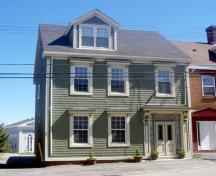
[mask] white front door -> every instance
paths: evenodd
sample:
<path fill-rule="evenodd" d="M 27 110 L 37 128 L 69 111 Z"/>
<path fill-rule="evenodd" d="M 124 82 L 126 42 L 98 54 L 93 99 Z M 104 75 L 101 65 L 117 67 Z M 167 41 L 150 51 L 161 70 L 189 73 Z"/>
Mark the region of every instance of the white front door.
<path fill-rule="evenodd" d="M 201 150 L 216 150 L 216 122 L 214 121 L 199 121 L 201 122 L 197 122 L 198 139 L 198 149 Z"/>
<path fill-rule="evenodd" d="M 174 122 L 156 122 L 156 144 L 157 150 L 161 156 L 166 156 L 175 155 L 175 135 Z"/>

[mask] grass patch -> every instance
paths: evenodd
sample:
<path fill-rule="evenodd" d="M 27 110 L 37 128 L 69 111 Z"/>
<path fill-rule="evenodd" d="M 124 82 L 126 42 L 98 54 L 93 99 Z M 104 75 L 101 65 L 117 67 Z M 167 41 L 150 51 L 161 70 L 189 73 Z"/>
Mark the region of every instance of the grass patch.
<path fill-rule="evenodd" d="M 202 160 L 202 157 L 199 155 L 195 155 L 191 158 L 197 160 Z"/>

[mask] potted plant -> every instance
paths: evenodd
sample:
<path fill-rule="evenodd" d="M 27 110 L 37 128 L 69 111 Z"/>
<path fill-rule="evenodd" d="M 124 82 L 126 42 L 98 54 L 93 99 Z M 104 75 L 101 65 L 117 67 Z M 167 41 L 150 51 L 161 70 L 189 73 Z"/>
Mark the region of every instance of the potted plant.
<path fill-rule="evenodd" d="M 176 154 L 178 159 L 181 159 L 185 157 L 185 153 L 184 149 L 181 148 L 176 150 Z"/>
<path fill-rule="evenodd" d="M 141 162 L 143 157 L 141 156 L 139 150 L 137 149 L 135 150 L 134 161 L 137 162 Z"/>
<path fill-rule="evenodd" d="M 93 157 L 93 151 L 91 150 L 89 150 L 89 158 L 87 160 L 87 164 L 90 165 L 95 165 L 96 163 L 96 158 Z"/>
<path fill-rule="evenodd" d="M 158 157 L 159 152 L 155 151 L 157 150 L 152 150 L 150 156 L 151 160 L 156 160 Z"/>

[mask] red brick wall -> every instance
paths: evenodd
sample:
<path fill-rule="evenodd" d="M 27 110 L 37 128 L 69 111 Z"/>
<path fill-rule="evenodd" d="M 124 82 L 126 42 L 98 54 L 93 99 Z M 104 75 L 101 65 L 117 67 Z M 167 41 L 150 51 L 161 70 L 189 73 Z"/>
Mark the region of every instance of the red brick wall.
<path fill-rule="evenodd" d="M 216 98 L 214 97 L 203 97 L 202 94 L 202 88 L 201 75 L 191 75 L 190 78 L 190 83 L 191 99 L 191 104 L 192 110 L 197 110 L 209 107 L 215 109 L 216 109 Z"/>

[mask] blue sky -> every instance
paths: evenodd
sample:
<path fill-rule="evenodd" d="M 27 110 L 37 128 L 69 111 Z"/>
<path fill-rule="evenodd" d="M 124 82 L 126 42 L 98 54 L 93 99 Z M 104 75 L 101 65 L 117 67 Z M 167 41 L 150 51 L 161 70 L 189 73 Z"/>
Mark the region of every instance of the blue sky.
<path fill-rule="evenodd" d="M 35 49 L 37 37 L 37 27 L 39 23 L 46 23 L 67 25 L 72 20 L 96 8 L 99 9 L 120 23 L 123 27 L 121 28 L 157 31 L 166 37 L 171 40 L 193 41 L 206 42 L 205 28 L 212 24 L 216 25 L 216 18 L 215 14 L 216 0 L 210 0 L 201 1 L 193 0 L 157 0 L 159 1 L 146 0 L 72 0 L 1 0 L 0 11 L 0 64 L 13 63 L 28 63 L 33 64 L 35 57 Z M 0 78 L 0 122 L 7 124 L 27 118 L 34 117 L 34 97 L 35 93 L 32 79 L 4 79 Z M 0 66 L 0 73 L 18 72 L 33 73 L 33 66 Z"/>

